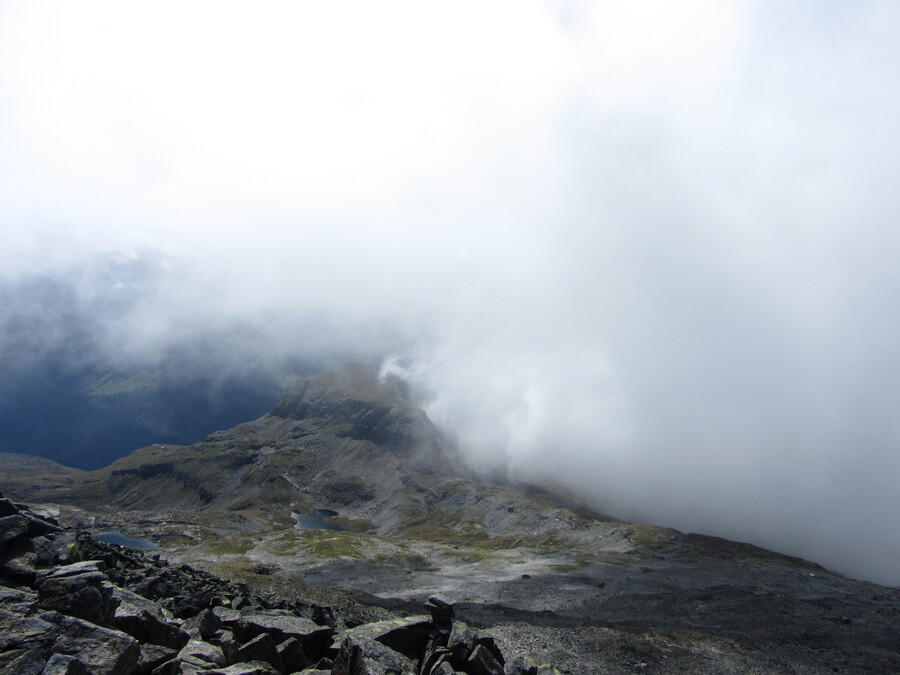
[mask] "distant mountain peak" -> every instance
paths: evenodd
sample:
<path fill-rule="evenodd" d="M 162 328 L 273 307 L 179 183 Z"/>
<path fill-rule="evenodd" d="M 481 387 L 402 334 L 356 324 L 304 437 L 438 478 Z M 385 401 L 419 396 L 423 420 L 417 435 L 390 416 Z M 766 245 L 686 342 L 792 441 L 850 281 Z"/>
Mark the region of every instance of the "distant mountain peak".
<path fill-rule="evenodd" d="M 366 440 L 398 450 L 421 449 L 423 445 L 438 443 L 439 433 L 422 409 L 411 402 L 408 384 L 394 376 L 382 379 L 374 369 L 355 363 L 348 363 L 331 370 L 297 380 L 270 414 L 274 416 L 297 421 L 314 420 L 319 424 L 332 425 L 336 434 L 358 440 Z"/>
<path fill-rule="evenodd" d="M 384 405 L 394 405 L 401 404 L 412 405 L 407 384 L 395 376 L 384 379 L 380 378 L 376 370 L 361 364 L 350 362 L 311 376 L 299 378 L 289 389 L 282 402 L 276 409 L 298 402 L 327 401 L 336 402 L 347 399 L 352 399 Z M 289 416 L 290 410 L 284 409 L 287 414 L 281 416 Z"/>

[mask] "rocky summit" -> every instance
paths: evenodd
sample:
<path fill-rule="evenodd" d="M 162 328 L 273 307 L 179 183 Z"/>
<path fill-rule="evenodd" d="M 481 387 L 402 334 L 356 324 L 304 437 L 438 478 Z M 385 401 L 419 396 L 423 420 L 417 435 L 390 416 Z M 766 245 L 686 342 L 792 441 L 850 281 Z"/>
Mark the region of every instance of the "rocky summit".
<path fill-rule="evenodd" d="M 0 453 L 0 488 L 15 501 L 0 500 L 0 611 L 0 673 L 257 672 L 400 673 L 609 673 L 900 673 L 900 591 L 843 577 L 815 564 L 742 543 L 618 520 L 596 512 L 560 488 L 476 475 L 413 400 L 405 384 L 361 366 L 351 365 L 297 381 L 270 413 L 187 446 L 152 445 L 96 471 L 79 471 L 33 457 Z"/>

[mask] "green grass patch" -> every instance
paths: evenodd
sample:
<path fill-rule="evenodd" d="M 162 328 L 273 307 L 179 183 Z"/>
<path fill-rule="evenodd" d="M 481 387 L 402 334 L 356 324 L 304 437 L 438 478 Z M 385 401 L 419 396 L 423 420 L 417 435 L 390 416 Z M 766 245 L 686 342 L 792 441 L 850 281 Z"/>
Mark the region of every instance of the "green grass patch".
<path fill-rule="evenodd" d="M 675 531 L 670 529 L 646 524 L 636 523 L 621 526 L 625 537 L 634 544 L 640 547 L 658 547 L 669 543 L 678 535 Z"/>
<path fill-rule="evenodd" d="M 239 536 L 234 536 L 212 541 L 208 544 L 211 550 L 217 554 L 224 555 L 242 555 L 247 553 L 254 545 L 253 541 L 247 537 Z"/>
<path fill-rule="evenodd" d="M 370 532 L 370 531 L 374 530 L 374 524 L 368 520 L 361 520 L 347 518 L 339 516 L 335 516 L 327 519 L 327 522 L 333 524 L 343 527 L 346 531 L 356 533 Z"/>
<path fill-rule="evenodd" d="M 492 557 L 492 553 L 490 550 L 482 549 L 473 549 L 469 548 L 461 549 L 454 548 L 449 550 L 445 551 L 446 554 L 459 559 L 464 562 L 476 563 Z"/>
<path fill-rule="evenodd" d="M 338 536 L 342 533 L 338 533 L 335 535 L 322 535 L 304 543 L 303 548 L 321 557 L 330 558 L 347 557 L 357 559 L 363 556 L 358 546 L 353 540 L 346 536 Z"/>
<path fill-rule="evenodd" d="M 351 533 L 340 532 L 303 530 L 291 532 L 290 536 L 284 535 L 270 544 L 269 549 L 274 556 L 293 556 L 303 553 L 328 558 L 347 557 L 357 559 L 363 556 L 355 536 Z"/>
<path fill-rule="evenodd" d="M 184 535 L 176 534 L 169 534 L 159 537 L 158 542 L 159 547 L 164 549 L 169 548 L 176 548 L 195 545 L 199 543 L 196 539 Z"/>

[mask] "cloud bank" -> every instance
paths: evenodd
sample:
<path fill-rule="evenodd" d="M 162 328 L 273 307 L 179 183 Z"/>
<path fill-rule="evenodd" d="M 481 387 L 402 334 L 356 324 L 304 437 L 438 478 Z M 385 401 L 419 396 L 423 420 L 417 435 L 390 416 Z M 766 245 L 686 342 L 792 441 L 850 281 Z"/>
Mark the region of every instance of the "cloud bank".
<path fill-rule="evenodd" d="M 475 465 L 561 480 L 613 515 L 744 540 L 816 560 L 840 572 L 900 585 L 900 427 L 899 194 L 900 142 L 896 3 L 649 2 L 339 3 L 158 3 L 142 9 L 111 2 L 39 4 L 7 0 L 0 5 L 0 275 L 9 301 L 18 285 L 37 275 L 71 280 L 110 352 L 127 358 L 161 359 L 169 345 L 220 333 L 237 355 L 382 361 L 416 381 L 432 419 L 455 434 Z M 128 286 L 120 276 L 87 272 L 109 258 L 153 265 L 155 277 L 125 304 L 89 302 Z"/>

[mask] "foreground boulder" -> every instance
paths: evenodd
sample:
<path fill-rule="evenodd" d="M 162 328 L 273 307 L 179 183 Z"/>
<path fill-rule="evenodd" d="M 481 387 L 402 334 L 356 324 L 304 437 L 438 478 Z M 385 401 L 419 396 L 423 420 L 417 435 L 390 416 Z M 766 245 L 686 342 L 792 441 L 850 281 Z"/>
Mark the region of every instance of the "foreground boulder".
<path fill-rule="evenodd" d="M 137 640 L 121 632 L 99 626 L 84 620 L 50 611 L 20 618 L 5 610 L 0 610 L 0 622 L 4 635 L 0 653 L 0 673 L 22 675 L 38 675 L 49 672 L 73 673 L 82 672 L 110 675 L 135 672 L 142 652 Z"/>
<path fill-rule="evenodd" d="M 379 675 L 391 673 L 416 673 L 420 675 L 506 675 L 505 659 L 491 637 L 481 635 L 465 624 L 455 619 L 454 604 L 439 596 L 432 596 L 425 605 L 432 617 L 416 616 L 367 624 L 348 630 L 337 636 L 339 648 L 331 675 Z M 515 672 L 525 674 L 530 666 L 527 665 Z"/>

